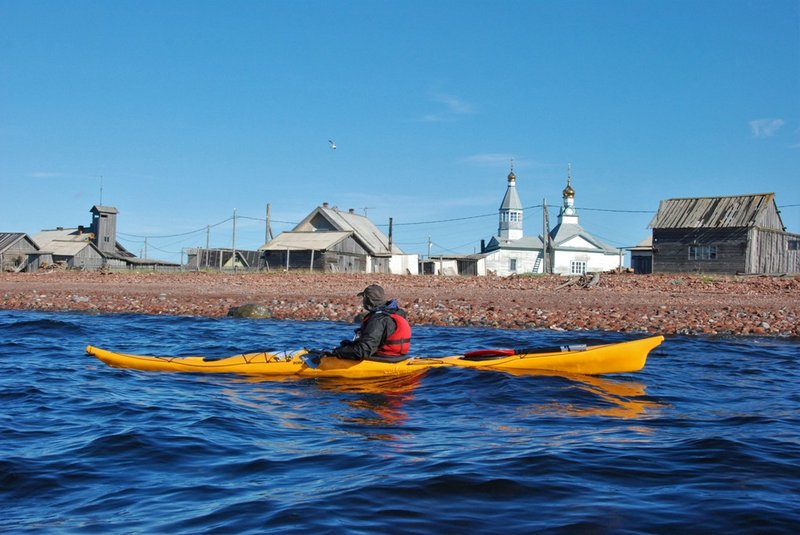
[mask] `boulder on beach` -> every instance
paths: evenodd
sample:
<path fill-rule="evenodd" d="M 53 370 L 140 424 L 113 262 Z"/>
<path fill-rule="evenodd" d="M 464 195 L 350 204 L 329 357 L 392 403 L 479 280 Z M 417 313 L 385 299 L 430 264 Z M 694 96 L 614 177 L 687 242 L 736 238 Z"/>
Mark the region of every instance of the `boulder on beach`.
<path fill-rule="evenodd" d="M 261 304 L 248 303 L 243 305 L 231 307 L 228 312 L 228 316 L 240 318 L 261 319 L 267 319 L 272 318 L 272 309 L 266 306 Z"/>

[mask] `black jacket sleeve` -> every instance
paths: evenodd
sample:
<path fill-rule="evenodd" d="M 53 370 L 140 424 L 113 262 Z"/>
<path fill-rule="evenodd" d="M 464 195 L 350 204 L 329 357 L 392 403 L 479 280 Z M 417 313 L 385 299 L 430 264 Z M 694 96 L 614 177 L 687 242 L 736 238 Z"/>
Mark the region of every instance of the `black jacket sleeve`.
<path fill-rule="evenodd" d="M 333 350 L 333 354 L 342 358 L 358 360 L 362 360 L 367 359 L 376 353 L 378 349 L 382 346 L 387 337 L 394 333 L 396 326 L 394 321 L 388 314 L 374 314 L 362 327 L 358 336 L 354 341 L 348 344 L 339 346 Z"/>

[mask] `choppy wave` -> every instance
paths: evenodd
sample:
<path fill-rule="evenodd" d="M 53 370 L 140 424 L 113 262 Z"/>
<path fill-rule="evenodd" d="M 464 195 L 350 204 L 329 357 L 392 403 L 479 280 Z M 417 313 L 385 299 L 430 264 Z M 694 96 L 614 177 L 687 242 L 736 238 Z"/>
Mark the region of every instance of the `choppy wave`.
<path fill-rule="evenodd" d="M 313 380 L 266 381 L 243 377 L 148 373 L 109 368 L 84 354 L 86 343 L 139 353 L 221 355 L 255 349 L 287 350 L 333 344 L 352 328 L 347 324 L 133 316 L 101 316 L 0 311 L 0 494 L 0 531 L 7 533 L 309 533 L 404 533 L 659 532 L 794 533 L 800 524 L 800 396 L 797 340 L 672 337 L 654 351 L 641 373 L 604 377 L 510 374 L 462 369 L 434 369 L 417 376 L 365 381 Z M 627 338 L 619 333 L 583 333 L 579 341 L 568 332 L 416 327 L 414 352 L 436 355 L 458 353 L 467 348 L 548 345 L 589 340 L 617 341 Z"/>

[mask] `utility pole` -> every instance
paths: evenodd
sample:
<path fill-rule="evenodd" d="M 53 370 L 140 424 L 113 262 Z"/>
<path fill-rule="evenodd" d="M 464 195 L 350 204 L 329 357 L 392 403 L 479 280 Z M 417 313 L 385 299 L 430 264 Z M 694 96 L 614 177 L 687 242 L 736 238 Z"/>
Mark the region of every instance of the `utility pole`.
<path fill-rule="evenodd" d="M 235 272 L 236 270 L 236 210 L 234 207 L 233 214 L 233 223 L 232 246 L 232 265 Z"/>
<path fill-rule="evenodd" d="M 209 258 L 209 251 L 210 229 L 210 225 L 207 225 L 206 241 L 205 248 L 205 258 L 204 267 L 208 268 Z M 199 268 L 199 261 L 198 263 L 198 270 Z"/>
<path fill-rule="evenodd" d="M 265 240 L 265 244 L 270 242 L 272 240 L 273 236 L 271 228 L 271 204 L 267 202 L 266 209 L 266 217 Z"/>
<path fill-rule="evenodd" d="M 546 199 L 543 199 L 543 273 L 547 275 L 550 271 L 549 244 L 550 246 L 549 227 L 548 207 L 547 209 Z"/>

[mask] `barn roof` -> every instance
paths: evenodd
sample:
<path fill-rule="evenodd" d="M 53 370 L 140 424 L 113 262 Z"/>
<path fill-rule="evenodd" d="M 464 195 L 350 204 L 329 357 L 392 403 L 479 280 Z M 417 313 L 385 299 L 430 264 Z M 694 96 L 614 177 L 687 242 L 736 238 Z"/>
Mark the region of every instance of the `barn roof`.
<path fill-rule="evenodd" d="M 24 239 L 28 236 L 24 233 L 0 233 L 0 253 L 8 249 L 22 239 Z M 35 242 L 28 237 L 28 239 L 36 249 L 39 249 Z"/>
<path fill-rule="evenodd" d="M 326 250 L 352 235 L 352 232 L 332 231 L 311 231 L 299 232 L 294 231 L 282 233 L 260 249 L 269 251 L 288 250 Z"/>
<path fill-rule="evenodd" d="M 752 227 L 756 226 L 762 214 L 769 210 L 777 211 L 774 199 L 774 193 L 712 197 L 675 198 L 660 201 L 658 212 L 647 227 L 651 228 L 731 228 Z"/>
<path fill-rule="evenodd" d="M 76 228 L 59 228 L 50 230 L 44 230 L 33 236 L 33 239 L 41 249 L 50 249 L 50 243 L 56 241 L 62 242 L 87 243 L 91 241 L 93 234 L 82 231 Z"/>
<path fill-rule="evenodd" d="M 261 247 L 262 250 L 279 249 L 311 249 L 320 250 L 325 248 L 315 241 L 312 243 L 307 240 L 320 240 L 330 246 L 344 238 L 338 233 L 344 233 L 344 237 L 351 235 L 373 256 L 385 256 L 391 254 L 404 254 L 401 249 L 392 243 L 390 254 L 388 237 L 368 218 L 352 211 L 342 211 L 335 207 L 329 207 L 327 203 L 317 207 L 307 216 L 290 232 L 284 232 L 266 245 Z M 307 235 L 314 233 L 328 236 L 315 238 Z M 279 245 L 271 247 L 277 241 Z"/>

